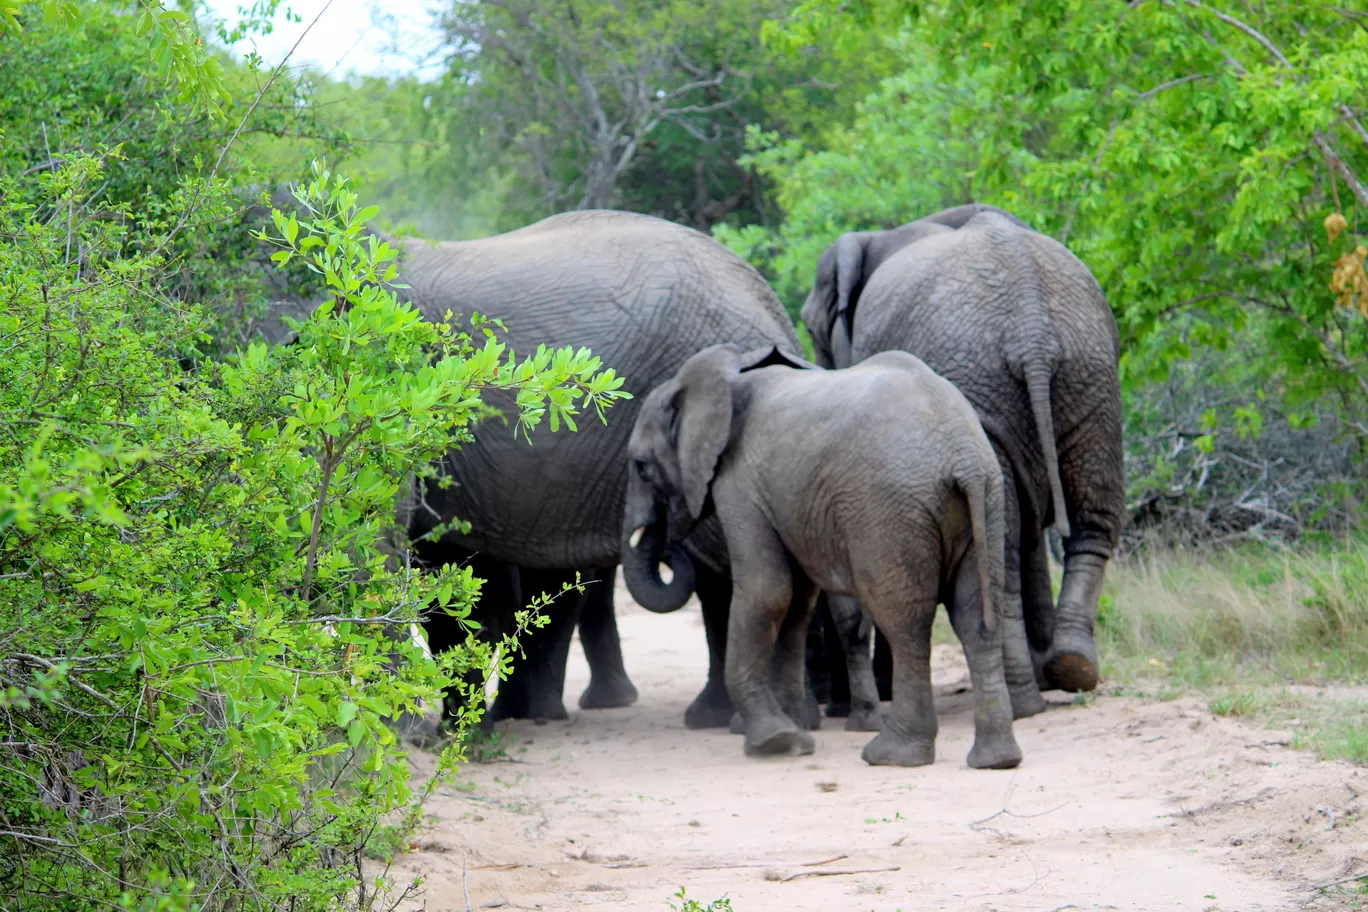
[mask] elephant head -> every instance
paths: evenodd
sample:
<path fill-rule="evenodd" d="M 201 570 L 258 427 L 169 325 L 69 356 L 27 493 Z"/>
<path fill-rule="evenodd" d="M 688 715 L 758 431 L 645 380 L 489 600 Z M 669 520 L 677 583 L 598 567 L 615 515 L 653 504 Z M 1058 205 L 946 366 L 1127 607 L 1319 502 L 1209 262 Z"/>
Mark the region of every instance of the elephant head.
<path fill-rule="evenodd" d="M 820 365 L 827 368 L 851 366 L 850 348 L 855 313 L 861 291 L 877 268 L 900 250 L 930 235 L 958 229 L 979 213 L 987 211 L 998 213 L 1020 227 L 1031 231 L 1030 226 L 1015 216 L 993 206 L 975 203 L 955 207 L 890 230 L 847 233 L 826 249 L 820 258 L 813 288 L 801 311 L 801 318 L 808 330 Z"/>
<path fill-rule="evenodd" d="M 731 436 L 734 407 L 732 381 L 744 371 L 780 364 L 803 369 L 816 367 L 771 345 L 748 353 L 729 343 L 704 349 L 686 361 L 675 376 L 654 389 L 644 400 L 628 443 L 629 476 L 624 515 L 621 563 L 628 588 L 635 600 L 650 611 L 667 612 L 681 608 L 692 592 L 694 573 L 690 558 L 679 544 L 712 510 L 710 490 L 718 464 Z M 668 563 L 674 575 L 668 583 L 661 579 L 659 564 Z"/>

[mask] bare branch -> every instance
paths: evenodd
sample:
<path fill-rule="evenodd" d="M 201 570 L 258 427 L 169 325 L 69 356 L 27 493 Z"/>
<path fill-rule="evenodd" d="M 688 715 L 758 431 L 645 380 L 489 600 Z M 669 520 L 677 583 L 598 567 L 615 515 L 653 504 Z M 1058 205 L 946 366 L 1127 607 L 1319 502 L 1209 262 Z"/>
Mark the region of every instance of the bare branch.
<path fill-rule="evenodd" d="M 1359 204 L 1368 208 L 1368 189 L 1353 170 L 1337 153 L 1324 133 L 1318 130 L 1313 134 L 1312 143 L 1319 149 L 1331 166 L 1349 186 Z M 1261 32 L 1235 17 L 1194 0 L 1184 0 L 1187 6 L 1208 12 L 1213 16 L 1251 37 L 1269 52 L 1283 68 L 1296 69 L 1277 45 Z M 1361 136 L 1368 137 L 1368 133 L 1353 115 L 1352 110 L 1341 105 L 1341 113 L 1345 114 Z M 1242 76 L 1248 75 L 1248 70 L 1232 57 L 1226 54 L 1226 62 Z M 1210 35 L 1206 34 L 1207 41 L 1214 47 L 1219 47 Z"/>
<path fill-rule="evenodd" d="M 1195 0 L 1184 0 L 1189 6 L 1207 11 L 1216 18 L 1240 30 L 1258 42 L 1266 49 L 1285 67 L 1292 68 L 1292 64 L 1276 45 L 1260 32 L 1242 21 L 1228 14 L 1205 5 Z"/>
<path fill-rule="evenodd" d="M 1137 100 L 1146 100 L 1168 89 L 1173 88 L 1191 82 L 1205 80 L 1213 78 L 1210 74 L 1191 74 L 1161 84 L 1151 89 L 1136 96 Z"/>
<path fill-rule="evenodd" d="M 71 684 L 84 693 L 116 711 L 122 711 L 120 706 L 109 697 L 95 690 L 88 685 L 78 681 L 68 679 Z M 50 670 L 59 670 L 59 665 L 41 657 L 24 653 L 13 653 L 12 659 L 32 666 L 35 665 Z"/>
<path fill-rule="evenodd" d="M 1354 110 L 1347 105 L 1341 105 L 1340 110 L 1346 120 L 1358 135 L 1365 145 L 1368 146 L 1368 130 L 1358 118 Z"/>
<path fill-rule="evenodd" d="M 1312 141 L 1322 153 L 1331 166 L 1346 183 L 1361 206 L 1368 208 L 1368 189 L 1349 166 L 1337 153 L 1329 141 L 1321 131 L 1316 131 Z"/>
<path fill-rule="evenodd" d="M 1356 369 L 1353 364 L 1344 353 L 1330 338 L 1324 331 L 1314 326 L 1307 317 L 1288 305 L 1278 304 L 1251 297 L 1243 298 L 1247 303 L 1254 304 L 1295 320 L 1314 335 L 1344 373 L 1354 380 L 1362 392 L 1368 397 L 1368 382 Z"/>

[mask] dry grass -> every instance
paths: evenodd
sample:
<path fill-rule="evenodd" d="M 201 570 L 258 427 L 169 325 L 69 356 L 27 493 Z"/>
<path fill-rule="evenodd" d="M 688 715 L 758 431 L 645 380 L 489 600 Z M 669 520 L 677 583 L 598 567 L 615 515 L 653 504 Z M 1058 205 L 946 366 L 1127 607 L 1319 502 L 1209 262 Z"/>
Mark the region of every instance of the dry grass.
<path fill-rule="evenodd" d="M 1284 549 L 1249 548 L 1209 555 L 1180 552 L 1153 552 L 1113 563 L 1099 608 L 1098 636 L 1105 677 L 1113 686 L 1165 698 L 1192 691 L 1205 694 L 1217 714 L 1255 717 L 1271 724 L 1290 725 L 1300 743 L 1324 755 L 1368 763 L 1368 693 L 1357 689 L 1368 682 L 1368 544 L 1352 541 Z"/>
<path fill-rule="evenodd" d="M 1297 551 L 1243 550 L 1207 556 L 1170 552 L 1117 561 L 1110 571 L 1099 609 L 1099 638 L 1109 676 L 1127 679 L 1174 678 L 1188 684 L 1365 682 L 1368 678 L 1368 548 L 1356 542 Z"/>

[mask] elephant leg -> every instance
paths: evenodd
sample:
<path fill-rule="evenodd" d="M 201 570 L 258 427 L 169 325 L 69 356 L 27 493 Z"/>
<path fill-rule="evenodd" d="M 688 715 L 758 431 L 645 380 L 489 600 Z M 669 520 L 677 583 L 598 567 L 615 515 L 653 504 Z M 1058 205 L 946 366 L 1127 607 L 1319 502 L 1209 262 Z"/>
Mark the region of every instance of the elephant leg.
<path fill-rule="evenodd" d="M 525 632 L 519 644 L 521 655 L 515 657 L 512 674 L 500 686 L 490 713 L 495 721 L 507 718 L 527 718 L 539 720 L 561 720 L 569 718 L 562 697 L 570 644 L 586 595 L 572 590 L 563 592 L 562 585 L 574 581 L 575 571 L 521 569 L 519 573 L 522 595 L 528 601 L 543 594 L 552 599 L 544 611 L 551 620 L 546 626 Z M 521 610 L 522 605 L 514 602 L 514 610 Z"/>
<path fill-rule="evenodd" d="M 788 716 L 806 730 L 814 730 L 820 726 L 820 714 L 806 669 L 806 642 L 812 625 L 813 607 L 817 591 L 797 567 L 792 570 L 793 585 L 789 609 L 778 632 L 772 669 L 772 687 L 781 707 Z"/>
<path fill-rule="evenodd" d="M 835 641 L 830 629 L 829 613 L 826 608 L 825 595 L 819 594 L 806 637 L 806 665 L 810 688 L 816 701 L 820 704 L 830 705 L 833 698 L 832 686 L 834 677 L 829 659 L 831 650 L 829 645 Z"/>
<path fill-rule="evenodd" d="M 816 696 L 807 668 L 807 664 L 805 661 L 803 679 L 804 683 L 802 717 L 806 728 L 810 730 L 816 730 L 820 728 L 822 715 L 821 706 Z"/>
<path fill-rule="evenodd" d="M 1107 559 L 1094 553 L 1075 551 L 1066 555 L 1065 569 L 1055 621 L 1053 636 L 1043 664 L 1044 675 L 1049 686 L 1068 691 L 1090 691 L 1096 688 L 1099 679 L 1097 650 L 1093 632 Z"/>
<path fill-rule="evenodd" d="M 833 619 L 826 594 L 822 592 L 819 596 L 813 624 L 822 626 L 823 651 L 816 659 L 828 682 L 828 690 L 825 714 L 828 718 L 848 718 L 851 711 L 850 677 L 847 664 L 844 640 L 838 626 Z M 813 667 L 814 659 L 809 658 L 810 672 Z"/>
<path fill-rule="evenodd" d="M 1070 535 L 1063 541 L 1063 573 L 1052 636 L 1045 658 L 1043 671 L 1050 686 L 1071 691 L 1095 690 L 1099 680 L 1098 652 L 1094 636 L 1098 605 L 1108 560 L 1114 553 L 1125 518 L 1125 478 L 1122 439 L 1122 414 L 1116 381 L 1109 363 L 1105 372 L 1099 371 L 1089 378 L 1104 381 L 1088 383 L 1085 388 L 1091 395 L 1075 397 L 1067 404 L 1073 415 L 1088 417 L 1069 437 L 1059 455 L 1060 476 L 1069 510 Z"/>
<path fill-rule="evenodd" d="M 614 610 L 613 596 L 617 570 L 616 566 L 597 569 L 593 582 L 588 585 L 579 621 L 580 640 L 590 669 L 590 684 L 580 696 L 579 704 L 582 709 L 593 709 L 631 706 L 638 699 L 638 693 L 625 671 L 622 650 Z"/>
<path fill-rule="evenodd" d="M 962 560 L 955 575 L 952 594 L 946 599 L 952 624 L 963 647 L 970 673 L 974 705 L 975 740 L 967 758 L 968 766 L 978 769 L 1010 769 L 1020 765 L 1022 753 L 1012 731 L 1013 705 L 1004 674 L 1003 623 L 990 632 L 983 623 L 983 603 L 976 557 L 971 553 Z"/>
<path fill-rule="evenodd" d="M 1020 547 L 1024 519 L 1017 488 L 1008 480 L 1014 478 L 1008 460 L 1000 451 L 998 456 L 1006 485 L 1004 504 L 1006 535 L 1004 545 L 1004 579 L 1002 605 L 999 612 L 1003 658 L 1003 668 L 1015 718 L 1025 718 L 1042 712 L 1048 707 L 1037 683 L 1029 645 L 1023 612 L 1022 585 L 1022 552 Z"/>
<path fill-rule="evenodd" d="M 893 663 L 892 652 L 887 638 L 881 630 L 876 626 L 874 632 L 874 652 L 872 665 L 880 702 L 888 702 L 892 700 L 893 686 Z"/>
<path fill-rule="evenodd" d="M 938 600 L 934 581 L 909 582 L 864 598 L 880 630 L 886 633 L 893 666 L 892 710 L 884 717 L 880 733 L 864 747 L 862 758 L 871 765 L 919 766 L 933 763 L 935 758 L 935 740 L 938 729 L 931 684 L 931 631 Z"/>
<path fill-rule="evenodd" d="M 727 634 L 725 677 L 729 697 L 743 719 L 745 740 L 744 749 L 747 756 L 810 753 L 816 743 L 780 701 L 773 686 L 776 669 L 786 681 L 791 704 L 795 688 L 801 696 L 802 680 L 793 673 L 802 667 L 789 654 L 777 658 L 776 653 L 782 636 L 786 654 L 796 650 L 800 662 L 805 627 L 785 626 L 791 610 L 794 587 L 789 562 L 774 531 L 755 522 L 738 540 L 747 542 L 744 551 L 732 548 L 733 591 Z"/>
<path fill-rule="evenodd" d="M 473 615 L 479 625 L 478 638 L 491 645 L 496 644 L 511 630 L 512 606 L 521 602 L 517 568 L 453 546 L 427 544 L 418 554 L 426 565 L 435 567 L 450 564 L 469 565 L 477 578 L 484 580 Z M 422 623 L 430 652 L 436 656 L 466 643 L 467 632 L 460 622 L 435 606 L 425 613 Z M 458 719 L 466 698 L 462 692 L 481 695 L 476 698 L 483 710 L 484 669 L 471 669 L 464 674 L 461 684 L 448 687 L 443 697 L 442 722 L 444 729 Z M 490 731 L 494 718 L 486 710 L 481 717 L 481 727 Z"/>
<path fill-rule="evenodd" d="M 809 619 L 804 638 L 803 686 L 801 696 L 788 699 L 781 697 L 780 702 L 795 721 L 810 731 L 819 729 L 821 722 L 821 708 L 812 671 L 814 662 L 821 664 L 830 653 L 818 624 L 818 618 L 809 610 Z M 728 727 L 731 734 L 745 734 L 745 721 L 739 710 L 732 713 Z M 777 695 L 783 691 L 780 682 L 784 675 L 779 670 L 781 663 L 778 657 L 782 648 L 782 639 L 776 646 L 775 680 L 772 684 Z"/>
<path fill-rule="evenodd" d="M 872 620 L 855 598 L 827 596 L 831 620 L 838 633 L 838 641 L 842 647 L 850 697 L 850 709 L 845 726 L 846 731 L 879 731 L 882 725 L 878 695 L 870 649 L 870 641 L 873 628 Z"/>
<path fill-rule="evenodd" d="M 1021 584 L 1024 619 L 1035 679 L 1040 689 L 1048 689 L 1048 684 L 1044 672 L 1046 656 L 1052 641 L 1056 621 L 1055 603 L 1050 574 L 1049 559 L 1049 547 L 1045 533 L 1037 534 L 1034 547 L 1027 547 L 1023 539 Z"/>
<path fill-rule="evenodd" d="M 725 675 L 730 606 L 732 595 L 732 581 L 729 575 L 712 571 L 700 562 L 695 564 L 695 592 L 700 602 L 709 652 L 709 668 L 707 682 L 701 693 L 692 701 L 685 714 L 686 729 L 726 728 L 733 718 L 733 705 L 727 691 Z"/>

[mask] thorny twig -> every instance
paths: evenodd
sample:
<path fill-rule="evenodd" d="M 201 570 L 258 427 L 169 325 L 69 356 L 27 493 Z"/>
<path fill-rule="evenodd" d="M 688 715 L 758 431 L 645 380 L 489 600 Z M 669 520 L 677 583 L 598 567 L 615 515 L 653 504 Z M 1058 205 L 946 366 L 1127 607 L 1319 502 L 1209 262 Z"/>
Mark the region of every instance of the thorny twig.
<path fill-rule="evenodd" d="M 1001 816 L 1008 816 L 1020 819 L 1027 819 L 1044 816 L 1063 808 L 1070 803 L 1066 801 L 1055 807 L 1045 811 L 1031 814 L 1018 814 L 1009 810 L 1008 806 L 1015 784 L 1015 778 L 1014 774 L 1004 794 L 1003 805 L 1000 810 L 982 819 L 974 821 L 969 824 L 970 828 L 976 828 L 980 825 Z"/>
<path fill-rule="evenodd" d="M 889 867 L 846 869 L 819 869 L 800 871 L 781 878 L 779 882 L 787 882 L 809 876 L 840 876 L 875 873 L 894 872 L 901 870 L 900 866 L 887 866 Z"/>

